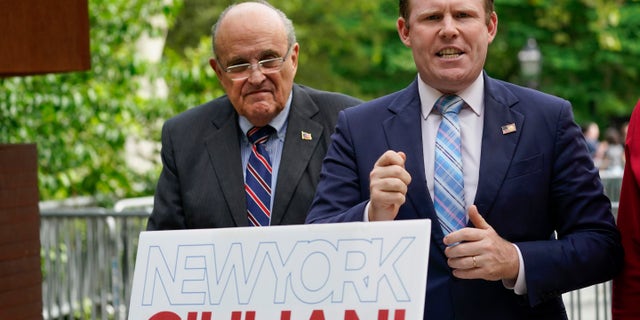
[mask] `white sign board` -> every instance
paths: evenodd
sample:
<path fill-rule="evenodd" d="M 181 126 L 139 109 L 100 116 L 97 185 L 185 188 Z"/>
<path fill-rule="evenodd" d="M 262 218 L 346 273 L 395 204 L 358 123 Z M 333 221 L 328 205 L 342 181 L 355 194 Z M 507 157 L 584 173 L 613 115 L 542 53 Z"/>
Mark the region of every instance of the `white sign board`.
<path fill-rule="evenodd" d="M 362 222 L 285 226 L 141 232 L 139 240 L 128 320 L 368 320 L 410 320 L 423 318 L 431 224 L 430 220 L 404 220 L 384 222 Z"/>

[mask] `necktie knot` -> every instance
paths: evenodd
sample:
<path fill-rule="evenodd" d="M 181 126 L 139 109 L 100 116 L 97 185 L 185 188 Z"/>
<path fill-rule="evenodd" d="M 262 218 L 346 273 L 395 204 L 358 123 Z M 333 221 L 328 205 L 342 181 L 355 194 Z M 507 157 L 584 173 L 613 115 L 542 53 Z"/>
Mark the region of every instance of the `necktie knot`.
<path fill-rule="evenodd" d="M 461 109 L 463 105 L 463 100 L 459 96 L 455 95 L 443 95 L 437 100 L 435 104 L 435 109 L 443 115 L 453 113 L 458 114 Z"/>
<path fill-rule="evenodd" d="M 275 131 L 275 129 L 269 125 L 262 127 L 253 127 L 249 130 L 247 132 L 247 137 L 249 141 L 253 144 L 261 144 L 266 142 L 272 133 L 273 134 Z"/>

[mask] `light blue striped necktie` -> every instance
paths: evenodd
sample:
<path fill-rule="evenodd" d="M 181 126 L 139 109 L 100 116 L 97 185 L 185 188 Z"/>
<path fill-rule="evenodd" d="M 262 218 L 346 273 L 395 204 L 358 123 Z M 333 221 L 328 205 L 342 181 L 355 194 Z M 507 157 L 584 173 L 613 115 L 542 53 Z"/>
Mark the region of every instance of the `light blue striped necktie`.
<path fill-rule="evenodd" d="M 434 206 L 443 231 L 445 235 L 465 227 L 467 223 L 464 198 L 464 184 L 462 163 L 460 129 L 458 114 L 464 104 L 463 100 L 455 95 L 444 95 L 435 102 L 435 107 L 442 115 L 442 120 L 439 126 L 436 138 L 434 175 Z"/>

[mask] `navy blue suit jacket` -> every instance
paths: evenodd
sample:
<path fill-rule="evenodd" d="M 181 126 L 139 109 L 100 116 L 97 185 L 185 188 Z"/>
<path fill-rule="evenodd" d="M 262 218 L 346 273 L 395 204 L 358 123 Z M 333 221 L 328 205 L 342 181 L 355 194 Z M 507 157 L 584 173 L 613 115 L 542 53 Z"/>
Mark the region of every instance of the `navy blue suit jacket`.
<path fill-rule="evenodd" d="M 556 97 L 490 78 L 485 75 L 485 113 L 478 188 L 474 202 L 485 219 L 502 237 L 518 246 L 523 256 L 528 294 L 523 297 L 504 287 L 502 281 L 463 280 L 453 277 L 444 253 L 443 236 L 426 183 L 421 136 L 421 107 L 416 80 L 406 89 L 343 111 L 339 115 L 336 131 L 324 162 L 315 198 L 306 223 L 361 221 L 369 196 L 369 175 L 377 159 L 387 150 L 406 152 L 406 169 L 412 176 L 405 204 L 401 206 L 396 219 L 413 219 L 428 218 L 433 221 L 424 319 L 566 319 L 566 313 L 561 298 L 561 293 L 611 279 L 621 266 L 622 251 L 609 200 L 604 194 L 598 173 L 589 155 L 579 126 L 574 122 L 570 102 Z M 517 127 L 515 132 L 503 134 L 501 127 L 513 123 Z"/>

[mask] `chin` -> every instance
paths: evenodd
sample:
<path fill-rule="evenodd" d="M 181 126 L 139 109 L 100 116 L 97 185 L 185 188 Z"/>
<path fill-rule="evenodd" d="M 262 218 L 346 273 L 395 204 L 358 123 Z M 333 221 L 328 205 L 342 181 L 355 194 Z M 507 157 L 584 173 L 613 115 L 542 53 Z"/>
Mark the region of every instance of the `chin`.
<path fill-rule="evenodd" d="M 438 78 L 438 81 L 443 84 L 458 86 L 464 88 L 471 84 L 477 77 L 477 73 L 475 76 L 471 76 L 467 70 L 459 70 L 455 71 L 451 70 L 450 71 L 441 73 Z"/>

